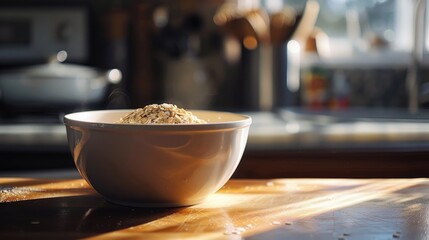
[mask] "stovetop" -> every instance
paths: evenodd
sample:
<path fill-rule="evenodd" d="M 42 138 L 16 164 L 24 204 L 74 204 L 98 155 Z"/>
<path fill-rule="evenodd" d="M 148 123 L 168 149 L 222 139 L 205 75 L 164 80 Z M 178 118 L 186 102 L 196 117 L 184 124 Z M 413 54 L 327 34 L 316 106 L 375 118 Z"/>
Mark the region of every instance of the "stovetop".
<path fill-rule="evenodd" d="M 15 113 L 0 113 L 0 124 L 61 124 L 63 121 L 64 113 L 19 113 L 21 114 Z"/>
<path fill-rule="evenodd" d="M 67 140 L 65 127 L 63 121 L 64 114 L 59 113 L 41 114 L 37 113 L 25 114 L 6 114 L 0 114 L 0 150 L 15 151 L 38 150 L 36 151 L 67 150 Z"/>

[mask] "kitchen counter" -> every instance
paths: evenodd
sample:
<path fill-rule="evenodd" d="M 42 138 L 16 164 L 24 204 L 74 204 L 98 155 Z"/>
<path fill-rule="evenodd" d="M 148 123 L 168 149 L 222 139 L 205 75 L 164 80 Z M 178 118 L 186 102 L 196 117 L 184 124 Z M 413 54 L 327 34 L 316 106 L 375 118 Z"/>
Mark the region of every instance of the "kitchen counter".
<path fill-rule="evenodd" d="M 234 176 L 240 178 L 312 177 L 363 178 L 388 178 L 429 177 L 429 116 L 428 112 L 421 111 L 416 114 L 411 114 L 403 110 L 357 109 L 330 111 L 320 111 L 300 109 L 283 109 L 276 112 L 257 112 L 251 114 L 253 121 L 250 132 L 247 148 L 242 161 Z"/>
<path fill-rule="evenodd" d="M 255 180 L 249 179 L 231 180 L 220 190 L 206 199 L 203 203 L 193 206 L 177 208 L 130 208 L 108 203 L 81 179 L 9 178 L 2 177 L 0 183 L 0 239 L 74 239 L 78 238 L 97 239 L 252 239 L 315 239 L 319 240 L 332 239 L 344 240 L 351 239 L 427 239 L 429 206 L 429 180 L 425 178 L 391 179 L 280 179 Z"/>
<path fill-rule="evenodd" d="M 284 109 L 274 112 L 251 112 L 243 113 L 251 116 L 253 121 L 250 129 L 248 141 L 242 161 L 233 177 L 238 178 L 315 177 L 389 178 L 429 177 L 429 113 L 423 111 L 416 114 L 410 114 L 400 110 L 380 110 L 358 109 L 332 112 L 326 111 L 308 111 L 301 109 Z M 75 168 L 67 144 L 65 128 L 61 123 L 22 123 L 18 124 L 0 123 L 0 157 L 3 170 Z"/>
<path fill-rule="evenodd" d="M 257 112 L 249 113 L 253 120 L 249 136 L 248 149 L 253 150 L 335 150 L 355 150 L 364 151 L 410 149 L 416 150 L 429 149 L 429 113 L 425 112 L 413 114 L 398 110 L 357 109 L 340 111 L 308 111 L 301 109 L 284 109 L 275 113 L 271 112 Z"/>
<path fill-rule="evenodd" d="M 38 151 L 60 151 L 68 150 L 67 143 L 67 139 L 65 127 L 63 124 L 57 123 L 46 123 L 42 124 L 30 123 L 13 124 L 9 123 L 7 124 L 0 124 L 0 151 L 5 150 L 14 151 L 12 150 L 20 151 L 24 150 L 31 151 L 37 150 Z"/>
<path fill-rule="evenodd" d="M 275 112 L 244 112 L 252 117 L 253 122 L 250 130 L 247 149 L 251 151 L 284 150 L 335 149 L 339 150 L 350 149 L 366 150 L 371 149 L 396 149 L 400 148 L 415 149 L 429 149 L 429 113 L 423 112 L 413 115 L 403 111 L 359 109 L 332 112 L 326 111 L 307 111 L 300 109 L 282 109 Z M 16 124 L 0 122 L 0 150 L 12 151 L 33 150 L 40 150 L 68 151 L 65 127 L 60 123 L 22 123 Z"/>

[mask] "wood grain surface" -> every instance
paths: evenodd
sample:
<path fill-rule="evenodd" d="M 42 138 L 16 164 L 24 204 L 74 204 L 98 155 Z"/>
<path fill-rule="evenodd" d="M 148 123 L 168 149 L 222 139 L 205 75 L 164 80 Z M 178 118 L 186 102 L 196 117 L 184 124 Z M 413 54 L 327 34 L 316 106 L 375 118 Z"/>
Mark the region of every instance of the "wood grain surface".
<path fill-rule="evenodd" d="M 210 196 L 201 204 L 180 208 L 132 208 L 115 205 L 106 201 L 81 179 L 56 180 L 17 178 L 0 178 L 0 239 L 153 239 L 339 239 L 427 239 L 429 223 L 428 215 L 429 191 L 429 180 L 424 178 L 396 179 L 268 179 L 264 180 L 236 179 L 231 180 L 218 192 Z"/>

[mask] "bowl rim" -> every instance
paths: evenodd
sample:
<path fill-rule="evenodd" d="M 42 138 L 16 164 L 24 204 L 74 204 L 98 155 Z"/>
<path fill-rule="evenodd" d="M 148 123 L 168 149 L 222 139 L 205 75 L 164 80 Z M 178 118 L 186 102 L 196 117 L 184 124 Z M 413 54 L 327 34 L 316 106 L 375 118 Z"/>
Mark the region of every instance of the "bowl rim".
<path fill-rule="evenodd" d="M 67 114 L 63 117 L 64 124 L 69 127 L 79 127 L 93 129 L 117 129 L 126 130 L 124 129 L 133 130 L 157 130 L 179 131 L 202 130 L 220 130 L 241 128 L 250 126 L 252 122 L 252 118 L 249 116 L 244 114 L 224 111 L 202 110 L 192 110 L 194 109 L 186 110 L 195 113 L 214 113 L 234 115 L 243 118 L 238 120 L 230 121 L 211 122 L 202 124 L 195 123 L 191 124 L 138 124 L 116 123 L 93 122 L 75 119 L 80 115 L 87 114 L 107 112 L 122 112 L 127 113 L 136 109 L 113 109 L 111 110 L 98 110 L 75 112 Z"/>

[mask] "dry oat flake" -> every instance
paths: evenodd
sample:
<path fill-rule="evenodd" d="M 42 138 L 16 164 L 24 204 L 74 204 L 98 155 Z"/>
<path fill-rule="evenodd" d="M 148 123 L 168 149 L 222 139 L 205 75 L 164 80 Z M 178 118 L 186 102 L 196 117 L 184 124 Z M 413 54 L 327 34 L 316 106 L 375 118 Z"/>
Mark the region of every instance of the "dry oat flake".
<path fill-rule="evenodd" d="M 197 124 L 206 123 L 206 121 L 200 119 L 190 112 L 173 104 L 162 103 L 164 104 L 154 104 L 148 105 L 143 108 L 139 108 L 135 110 L 121 118 L 120 117 L 119 123 L 134 124 Z"/>

